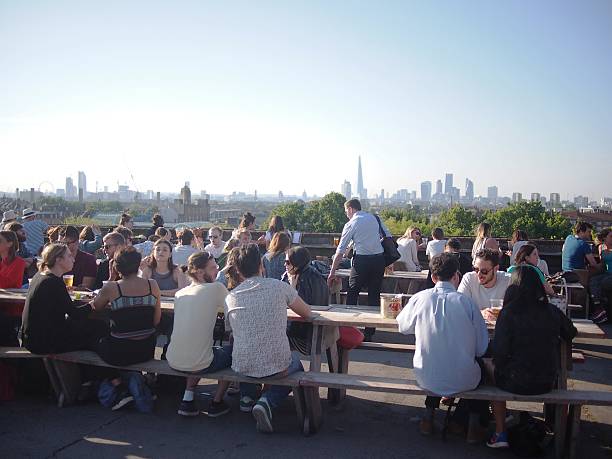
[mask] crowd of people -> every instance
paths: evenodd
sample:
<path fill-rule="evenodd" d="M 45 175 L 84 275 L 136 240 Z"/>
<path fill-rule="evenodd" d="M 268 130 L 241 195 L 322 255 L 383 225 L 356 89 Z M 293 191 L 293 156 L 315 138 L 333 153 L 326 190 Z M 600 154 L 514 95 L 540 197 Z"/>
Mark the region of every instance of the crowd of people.
<path fill-rule="evenodd" d="M 80 231 L 72 225 L 49 229 L 30 208 L 23 211 L 23 224 L 5 212 L 0 239 L 0 289 L 29 286 L 21 324 L 22 345 L 39 355 L 83 349 L 96 351 L 109 364 L 128 365 L 153 359 L 158 335 L 167 335 L 163 356 L 171 367 L 186 374 L 186 385 L 177 413 L 191 417 L 200 414 L 194 391 L 201 376 L 229 367 L 253 379 L 302 371 L 300 356 L 311 354 L 312 326 L 305 322 L 287 322 L 287 307 L 308 320 L 312 305 L 329 305 L 330 289 L 339 282 L 337 269 L 350 265 L 346 304 L 357 305 L 360 292 L 366 288 L 368 305 L 378 306 L 387 261 L 381 239 L 392 235 L 378 216 L 363 210 L 357 198 L 345 202 L 346 222 L 330 266 L 320 270 L 305 247 L 291 247 L 291 236 L 279 215 L 272 218 L 265 234 L 253 241 L 255 217 L 247 212 L 227 242 L 220 227 L 174 231 L 165 227 L 162 216 L 156 214 L 143 242 L 135 241 L 132 216 L 123 213 L 119 226 L 104 236 L 98 226 L 87 227 Z M 399 256 L 395 269 L 421 271 L 418 250 L 424 250 L 429 261 L 428 288 L 413 295 L 397 319 L 400 332 L 417 336 L 413 366 L 419 385 L 438 396 L 425 399 L 426 414 L 421 423 L 421 433 L 432 434 L 434 413 L 442 398 L 474 388 L 488 379 L 503 389 L 522 394 L 537 394 L 552 390 L 557 376 L 560 339 L 571 340 L 576 332 L 569 320 L 547 299 L 554 294 L 547 267 L 524 231 L 516 230 L 507 253 L 512 264 L 505 272 L 499 268 L 503 253 L 487 222 L 478 226 L 470 257 L 463 251 L 457 238 L 445 239 L 442 227 L 433 229 L 430 241 L 423 241 L 420 229 L 412 226 L 397 240 Z M 612 232 L 608 229 L 598 234 L 597 260 L 590 245 L 592 226 L 580 221 L 565 241 L 562 252 L 563 270 L 600 269 L 590 280 L 595 322 L 606 320 L 606 292 L 612 288 Z M 258 431 L 273 432 L 273 412 L 290 392 L 290 388 L 240 383 L 240 411 L 252 412 Z M 489 403 L 468 400 L 457 408 L 458 428 L 466 428 L 469 442 L 480 440 L 489 416 Z M 104 405 L 117 410 L 134 400 L 130 374 L 111 372 L 105 375 Z M 493 403 L 496 430 L 488 444 L 492 447 L 508 447 L 504 404 Z M 343 331 L 353 338 L 350 347 L 372 337 L 376 330 L 340 330 L 326 326 L 325 347 L 341 340 Z M 221 382 L 205 413 L 214 418 L 230 411 L 224 400 L 229 384 Z M 66 278 L 75 289 L 96 290 L 98 294 L 89 302 L 71 300 Z M 231 334 L 230 345 L 214 346 L 219 320 Z M 170 318 L 160 310 L 162 297 L 174 297 L 174 311 Z M 496 320 L 495 338 L 489 343 L 485 320 Z M 94 254 L 101 252 L 105 257 L 99 261 Z M 104 321 L 91 312 L 104 313 Z M 492 357 L 492 364 L 486 365 L 484 358 Z"/>

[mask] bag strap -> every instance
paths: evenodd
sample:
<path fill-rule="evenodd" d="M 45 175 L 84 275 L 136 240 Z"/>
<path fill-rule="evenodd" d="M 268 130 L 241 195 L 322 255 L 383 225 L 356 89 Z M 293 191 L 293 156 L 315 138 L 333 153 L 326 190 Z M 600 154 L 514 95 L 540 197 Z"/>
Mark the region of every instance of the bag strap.
<path fill-rule="evenodd" d="M 386 234 L 383 229 L 380 218 L 379 217 L 377 214 L 374 214 L 374 215 L 377 220 L 379 228 L 379 234 L 381 238 L 387 237 L 386 236 Z"/>

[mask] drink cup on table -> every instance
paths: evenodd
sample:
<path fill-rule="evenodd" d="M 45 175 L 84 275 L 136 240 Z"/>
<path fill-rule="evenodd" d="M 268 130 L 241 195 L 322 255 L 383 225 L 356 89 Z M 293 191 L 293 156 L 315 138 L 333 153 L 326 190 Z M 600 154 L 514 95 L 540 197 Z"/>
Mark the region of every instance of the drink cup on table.
<path fill-rule="evenodd" d="M 495 319 L 496 321 L 503 306 L 503 299 L 491 299 L 490 302 L 490 312 L 494 319 Z"/>
<path fill-rule="evenodd" d="M 68 290 L 72 290 L 73 288 L 74 275 L 63 275 L 63 280 Z"/>

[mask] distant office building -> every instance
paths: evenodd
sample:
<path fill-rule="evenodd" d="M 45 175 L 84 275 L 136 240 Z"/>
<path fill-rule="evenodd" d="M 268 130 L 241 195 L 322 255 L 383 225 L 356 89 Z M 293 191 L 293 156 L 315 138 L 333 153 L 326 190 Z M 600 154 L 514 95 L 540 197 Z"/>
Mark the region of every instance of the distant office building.
<path fill-rule="evenodd" d="M 451 201 L 454 203 L 458 203 L 460 200 L 460 192 L 459 188 L 455 187 L 451 187 L 450 189 L 450 193 L 448 194 L 451 198 Z"/>
<path fill-rule="evenodd" d="M 379 201 L 381 205 L 384 204 L 385 200 L 385 192 L 384 188 L 380 190 Z"/>
<path fill-rule="evenodd" d="M 360 199 L 363 199 L 367 198 L 367 195 L 363 185 L 363 178 L 362 171 L 361 158 L 359 155 L 358 162 L 357 187 L 357 194 Z"/>
<path fill-rule="evenodd" d="M 474 199 L 474 185 L 472 181 L 470 179 L 466 178 L 465 185 L 465 194 L 466 200 L 471 201 L 475 200 Z"/>
<path fill-rule="evenodd" d="M 434 194 L 442 194 L 442 181 L 438 179 L 436 182 L 436 193 Z"/>
<path fill-rule="evenodd" d="M 431 181 L 426 181 L 421 183 L 420 188 L 421 186 L 421 200 L 425 201 L 429 201 L 431 200 L 432 190 L 432 185 Z"/>
<path fill-rule="evenodd" d="M 574 197 L 574 204 L 576 208 L 584 207 L 588 207 L 589 202 L 588 201 L 588 197 L 579 195 L 579 196 Z"/>
<path fill-rule="evenodd" d="M 535 201 L 540 201 L 541 196 L 540 193 L 531 193 L 531 201 L 537 202 Z"/>
<path fill-rule="evenodd" d="M 492 186 L 487 188 L 487 198 L 492 202 L 496 202 L 498 198 L 498 190 L 497 186 Z"/>
<path fill-rule="evenodd" d="M 453 174 L 451 173 L 446 173 L 445 175 L 444 190 L 444 194 L 448 195 L 452 194 L 453 182 Z"/>
<path fill-rule="evenodd" d="M 55 193 L 57 197 L 65 197 L 65 190 L 63 189 L 56 189 L 56 191 Z"/>
<path fill-rule="evenodd" d="M 346 200 L 350 200 L 352 196 L 352 193 L 351 184 L 349 181 L 345 180 L 343 184 L 341 186 L 341 193 L 345 198 Z"/>
<path fill-rule="evenodd" d="M 76 188 L 74 185 L 73 180 L 71 177 L 66 177 L 65 185 L 65 189 L 66 197 L 70 199 L 72 198 L 76 198 L 77 195 Z"/>
<path fill-rule="evenodd" d="M 561 202 L 560 199 L 560 194 L 558 193 L 550 193 L 550 199 L 549 197 L 550 205 L 553 207 L 559 207 Z"/>
<path fill-rule="evenodd" d="M 515 191 L 512 195 L 512 201 L 513 203 L 517 203 L 522 201 L 522 193 L 516 192 Z"/>
<path fill-rule="evenodd" d="M 410 200 L 415 201 L 417 197 L 417 193 L 416 190 L 412 190 L 414 191 L 411 191 L 410 196 Z"/>
<path fill-rule="evenodd" d="M 78 175 L 78 188 L 79 190 L 83 189 L 83 195 L 86 195 L 87 191 L 87 182 L 85 173 L 79 170 Z"/>
<path fill-rule="evenodd" d="M 306 201 L 308 196 L 307 195 L 306 190 L 304 190 L 302 194 L 302 200 Z"/>

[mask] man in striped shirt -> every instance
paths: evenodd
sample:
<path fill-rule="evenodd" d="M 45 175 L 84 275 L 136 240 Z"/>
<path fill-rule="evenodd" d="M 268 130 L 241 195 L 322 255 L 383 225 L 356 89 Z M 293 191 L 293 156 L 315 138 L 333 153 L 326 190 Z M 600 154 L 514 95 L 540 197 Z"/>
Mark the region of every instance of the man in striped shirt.
<path fill-rule="evenodd" d="M 49 226 L 43 221 L 36 218 L 39 213 L 30 208 L 23 209 L 22 224 L 23 228 L 26 234 L 26 239 L 25 244 L 30 252 L 33 254 L 38 255 L 44 243 L 44 236 Z"/>

